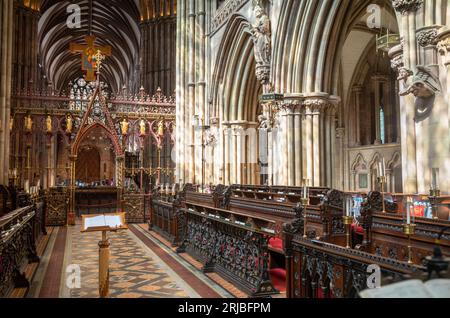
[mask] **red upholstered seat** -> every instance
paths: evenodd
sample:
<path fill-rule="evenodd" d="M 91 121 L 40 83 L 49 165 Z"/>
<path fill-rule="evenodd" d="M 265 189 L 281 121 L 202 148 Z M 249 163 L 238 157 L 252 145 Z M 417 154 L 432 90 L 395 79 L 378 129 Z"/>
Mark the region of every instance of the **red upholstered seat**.
<path fill-rule="evenodd" d="M 320 298 L 325 298 L 325 295 L 323 290 L 322 287 L 320 287 L 318 288 L 317 297 Z"/>
<path fill-rule="evenodd" d="M 352 225 L 352 229 L 355 233 L 360 234 L 364 234 L 364 230 L 362 226 L 358 225 L 357 225 L 353 223 Z"/>
<path fill-rule="evenodd" d="M 281 239 L 277 238 L 271 238 L 269 241 L 269 247 L 271 247 L 273 248 L 282 250 L 283 248 L 283 241 Z"/>
<path fill-rule="evenodd" d="M 285 292 L 286 290 L 286 270 L 282 268 L 273 268 L 275 269 L 270 269 L 269 272 L 272 283 L 277 290 L 281 292 Z"/>

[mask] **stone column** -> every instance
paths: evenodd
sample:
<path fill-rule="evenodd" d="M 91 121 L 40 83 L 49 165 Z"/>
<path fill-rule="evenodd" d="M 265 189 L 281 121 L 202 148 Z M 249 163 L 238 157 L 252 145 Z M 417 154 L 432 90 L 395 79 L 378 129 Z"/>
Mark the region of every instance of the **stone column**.
<path fill-rule="evenodd" d="M 248 185 L 249 184 L 255 185 L 259 184 L 260 176 L 258 173 L 258 160 L 259 146 L 260 146 L 258 137 L 258 133 L 257 129 L 258 123 L 254 122 L 249 122 L 247 125 L 245 145 L 246 159 L 245 168 L 247 172 L 246 176 Z"/>
<path fill-rule="evenodd" d="M 189 0 L 188 11 L 188 28 L 187 32 L 188 50 L 188 63 L 189 69 L 187 70 L 188 78 L 188 100 L 186 104 L 188 116 L 187 115 L 189 129 L 185 133 L 191 132 L 190 147 L 188 151 L 189 166 L 188 171 L 188 181 L 192 183 L 196 183 L 195 172 L 196 168 L 195 164 L 196 160 L 195 153 L 195 147 L 196 133 L 193 126 L 191 125 L 191 121 L 194 115 L 199 115 L 195 113 L 196 107 L 195 83 L 196 75 L 196 61 L 195 57 L 196 27 L 195 0 Z"/>
<path fill-rule="evenodd" d="M 446 75 L 441 77 L 446 79 L 446 81 L 440 81 L 443 85 L 442 90 L 442 94 L 444 97 L 445 102 L 444 106 L 447 110 L 447 124 L 446 122 L 447 131 L 448 133 L 448 127 L 450 127 L 450 64 L 450 27 L 446 27 L 442 28 L 438 35 L 439 42 L 437 47 L 441 57 L 442 64 L 445 66 Z M 448 167 L 450 167 L 450 153 L 447 153 L 442 165 L 440 168 L 440 186 L 442 193 L 446 194 L 450 193 L 450 182 L 448 181 L 450 177 L 450 173 Z M 447 9 L 450 10 L 450 7 Z"/>
<path fill-rule="evenodd" d="M 354 111 L 351 115 L 350 113 L 349 115 L 351 119 L 353 115 L 354 120 L 353 133 L 352 141 L 353 145 L 358 146 L 362 145 L 361 144 L 360 135 L 360 110 L 362 98 L 363 91 L 363 87 L 360 85 L 355 85 L 352 89 L 352 90 L 354 94 Z"/>
<path fill-rule="evenodd" d="M 223 145 L 224 149 L 223 170 L 224 168 L 223 174 L 224 174 L 223 178 L 224 184 L 228 184 L 227 185 L 231 183 L 231 164 L 230 166 L 231 159 L 230 161 L 232 151 L 231 150 L 231 137 L 232 139 L 231 129 L 228 124 L 224 123 L 223 126 L 224 126 L 223 131 Z"/>
<path fill-rule="evenodd" d="M 300 105 L 296 104 L 294 114 L 294 136 L 293 136 L 295 144 L 294 149 L 295 155 L 294 153 L 295 180 L 295 186 L 302 186 L 302 173 L 303 175 L 302 166 L 302 136 L 301 132 L 302 128 L 302 116 L 301 109 Z"/>
<path fill-rule="evenodd" d="M 8 185 L 9 159 L 9 138 L 10 140 L 9 124 L 11 101 L 11 88 L 12 66 L 12 53 L 13 31 L 14 8 L 13 1 L 7 1 L 3 0 L 0 5 L 0 14 L 1 18 L 0 23 L 0 82 L 0 152 L 2 163 L 0 166 L 0 184 L 4 185 Z"/>
<path fill-rule="evenodd" d="M 412 1 L 406 0 L 398 0 L 393 2 L 394 9 L 401 15 L 400 34 L 403 38 L 402 45 L 393 48 L 389 53 L 393 65 L 398 71 L 401 90 L 409 84 L 412 71 L 417 65 L 416 34 L 416 28 L 415 24 L 416 12 L 423 4 L 423 0 L 416 0 Z M 402 150 L 403 192 L 410 193 L 417 193 L 418 189 L 417 153 L 416 144 L 415 109 L 414 97 L 410 95 L 400 98 L 400 108 L 401 138 Z"/>
<path fill-rule="evenodd" d="M 186 49 L 185 43 L 186 35 L 186 1 L 179 1 L 177 11 L 176 36 L 177 36 L 176 53 L 176 87 L 180 88 L 176 90 L 176 103 L 177 101 L 176 110 L 176 141 L 175 145 L 176 149 L 176 178 L 178 183 L 185 183 L 186 177 L 186 141 L 187 143 L 186 125 L 189 121 L 186 122 L 185 97 L 186 81 L 185 75 L 186 71 L 185 55 Z"/>

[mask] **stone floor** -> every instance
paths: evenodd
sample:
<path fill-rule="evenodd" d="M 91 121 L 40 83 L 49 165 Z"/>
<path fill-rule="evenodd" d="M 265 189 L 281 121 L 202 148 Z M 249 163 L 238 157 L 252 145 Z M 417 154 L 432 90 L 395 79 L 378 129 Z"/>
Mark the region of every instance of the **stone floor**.
<path fill-rule="evenodd" d="M 138 226 L 131 225 L 129 230 L 109 233 L 110 245 L 110 298 L 168 298 L 229 297 L 233 296 L 199 270 L 189 264 L 173 251 L 169 249 Z M 47 249 L 32 283 L 28 297 L 59 298 L 98 298 L 98 243 L 101 238 L 101 232 L 80 233 L 80 224 L 73 227 L 60 228 L 52 232 Z M 80 288 L 69 288 L 67 283 L 75 282 L 73 273 L 80 269 Z"/>

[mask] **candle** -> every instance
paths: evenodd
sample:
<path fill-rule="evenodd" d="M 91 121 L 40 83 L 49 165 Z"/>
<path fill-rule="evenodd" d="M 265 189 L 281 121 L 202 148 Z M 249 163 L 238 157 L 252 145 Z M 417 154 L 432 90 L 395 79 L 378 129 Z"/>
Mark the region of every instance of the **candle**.
<path fill-rule="evenodd" d="M 384 177 L 385 175 L 385 170 L 384 157 L 381 162 L 380 160 L 378 163 L 378 173 L 379 177 Z"/>
<path fill-rule="evenodd" d="M 385 162 L 385 158 L 383 156 L 382 161 L 382 175 L 384 178 L 385 174 L 386 168 Z"/>
<path fill-rule="evenodd" d="M 407 203 L 406 208 L 407 209 L 406 213 L 407 219 L 407 223 L 408 225 L 411 224 L 411 204 L 409 196 L 407 199 Z"/>
<path fill-rule="evenodd" d="M 303 193 L 303 198 L 306 199 L 307 199 L 307 190 L 306 181 L 304 186 Z"/>
<path fill-rule="evenodd" d="M 348 198 L 347 199 L 347 212 L 348 214 L 346 215 L 350 216 L 353 214 L 351 212 L 352 208 L 352 198 L 350 197 Z"/>

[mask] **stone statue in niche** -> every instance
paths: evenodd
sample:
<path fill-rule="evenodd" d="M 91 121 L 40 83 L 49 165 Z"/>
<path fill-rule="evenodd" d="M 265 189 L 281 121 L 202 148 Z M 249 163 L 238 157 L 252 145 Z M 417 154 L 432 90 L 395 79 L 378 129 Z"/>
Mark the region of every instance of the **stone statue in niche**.
<path fill-rule="evenodd" d="M 254 44 L 254 53 L 256 64 L 256 74 L 257 78 L 263 85 L 263 89 L 264 93 L 268 93 L 269 89 L 271 54 L 271 23 L 267 14 L 261 5 L 260 1 L 254 1 L 254 12 L 256 19 L 256 23 L 251 28 L 252 39 Z"/>
<path fill-rule="evenodd" d="M 415 121 L 421 121 L 428 117 L 432 110 L 434 104 L 435 98 L 436 93 L 440 92 L 441 88 L 440 82 L 437 76 L 433 74 L 432 70 L 426 67 L 422 66 L 417 66 L 417 69 L 413 77 L 412 82 L 404 91 L 400 92 L 400 96 L 405 96 L 409 94 L 413 94 L 416 98 L 415 103 Z"/>
<path fill-rule="evenodd" d="M 252 37 L 254 44 L 254 49 L 256 64 L 259 65 L 265 65 L 270 64 L 271 58 L 271 23 L 269 18 L 260 4 L 256 3 L 254 9 L 256 20 L 256 24 L 251 28 Z"/>

